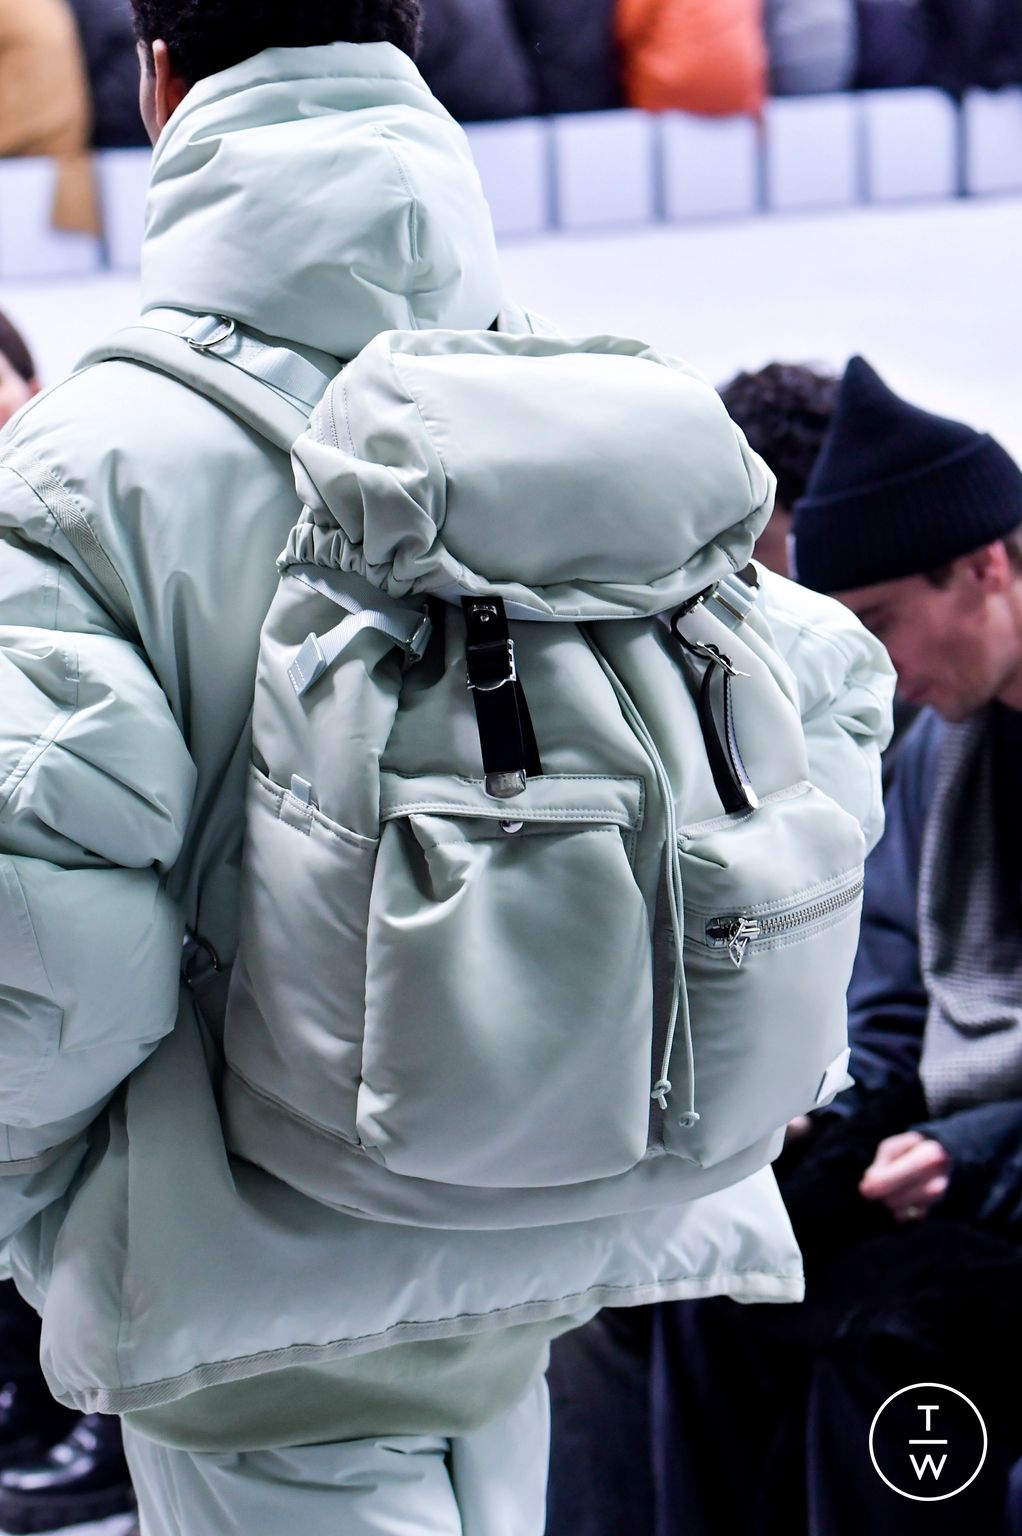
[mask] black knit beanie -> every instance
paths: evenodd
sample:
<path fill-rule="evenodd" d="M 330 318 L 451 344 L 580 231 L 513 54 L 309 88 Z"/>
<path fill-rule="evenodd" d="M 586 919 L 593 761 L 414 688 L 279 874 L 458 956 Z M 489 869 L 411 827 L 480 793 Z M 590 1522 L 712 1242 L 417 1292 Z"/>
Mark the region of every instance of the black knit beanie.
<path fill-rule="evenodd" d="M 1022 470 L 995 440 L 963 424 L 928 413 L 898 398 L 860 356 L 849 362 L 840 389 L 835 413 L 803 498 L 796 503 L 792 539 L 796 579 L 805 586 L 823 592 L 838 592 L 938 569 L 959 557 L 1003 537 L 1022 525 Z"/>

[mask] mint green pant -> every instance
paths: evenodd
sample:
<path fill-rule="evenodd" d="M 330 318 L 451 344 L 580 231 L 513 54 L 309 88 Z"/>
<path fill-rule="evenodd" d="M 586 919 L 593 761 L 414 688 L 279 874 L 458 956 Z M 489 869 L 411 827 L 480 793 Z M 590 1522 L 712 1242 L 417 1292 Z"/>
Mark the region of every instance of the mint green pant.
<path fill-rule="evenodd" d="M 398 1436 L 246 1453 L 208 1454 L 180 1451 L 161 1446 L 126 1427 L 125 1448 L 139 1502 L 141 1536 L 543 1536 L 549 1441 L 549 1407 L 545 1381 L 538 1382 L 516 1408 L 486 1428 L 455 1440 L 430 1436 Z"/>

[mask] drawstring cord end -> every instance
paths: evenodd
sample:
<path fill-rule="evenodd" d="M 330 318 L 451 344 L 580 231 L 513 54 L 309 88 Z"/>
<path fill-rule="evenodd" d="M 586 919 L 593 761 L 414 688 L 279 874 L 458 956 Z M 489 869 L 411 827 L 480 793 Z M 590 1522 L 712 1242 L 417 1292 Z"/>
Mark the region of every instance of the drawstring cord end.
<path fill-rule="evenodd" d="M 679 1118 L 678 1123 L 681 1128 L 690 1128 L 700 1121 L 701 1117 L 698 1112 L 693 1110 L 683 1113 Z"/>
<path fill-rule="evenodd" d="M 666 1078 L 661 1078 L 653 1087 L 651 1095 L 652 1099 L 657 1102 L 662 1110 L 666 1110 L 667 1106 L 667 1098 L 672 1090 L 672 1083 Z"/>

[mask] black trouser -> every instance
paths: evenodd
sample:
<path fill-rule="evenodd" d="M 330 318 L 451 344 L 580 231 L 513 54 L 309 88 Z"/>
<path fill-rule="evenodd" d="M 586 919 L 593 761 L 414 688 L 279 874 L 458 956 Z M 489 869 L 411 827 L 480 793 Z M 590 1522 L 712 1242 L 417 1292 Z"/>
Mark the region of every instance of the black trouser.
<path fill-rule="evenodd" d="M 656 1536 L 791 1536 L 861 1536 L 953 1536 L 1003 1532 L 1010 1465 L 1022 1452 L 1022 1252 L 1014 1242 L 965 1219 L 950 1219 L 937 1207 L 921 1221 L 898 1225 L 883 1205 L 862 1200 L 857 1184 L 881 1140 L 922 1117 L 918 1083 L 901 1085 L 869 1102 L 854 1120 L 817 1123 L 812 1140 L 789 1149 L 775 1168 L 805 1261 L 807 1292 L 804 1304 L 740 1306 L 722 1298 L 658 1308 L 653 1335 L 652 1443 L 656 1472 Z M 885 1485 L 869 1458 L 869 1431 L 875 1415 L 888 1396 L 902 1388 L 927 1380 L 956 1388 L 974 1401 L 988 1424 L 987 1462 L 972 1486 L 941 1502 L 913 1503 Z"/>
<path fill-rule="evenodd" d="M 1012 1242 L 967 1222 L 949 1222 L 934 1212 L 922 1222 L 900 1227 L 883 1207 L 863 1201 L 856 1187 L 880 1140 L 921 1118 L 917 1085 L 871 1103 L 855 1122 L 833 1126 L 784 1156 L 776 1170 L 807 1263 L 806 1303 L 739 1306 L 723 1298 L 605 1314 L 555 1344 L 551 1373 L 553 1421 L 549 1536 L 804 1536 L 857 1536 L 868 1523 L 882 1536 L 944 1535 L 995 1536 L 1003 1529 L 1008 1465 L 1022 1450 L 1022 1254 Z M 971 1488 L 945 1503 L 912 1504 L 884 1486 L 868 1457 L 868 1434 L 873 1415 L 892 1391 L 925 1380 L 944 1382 L 974 1399 L 986 1418 L 991 1440 L 986 1466 Z"/>
<path fill-rule="evenodd" d="M 1022 1447 L 1020 1414 L 1022 1257 L 1013 1246 L 976 1229 L 931 1218 L 923 1224 L 865 1241 L 810 1281 L 804 1305 L 741 1307 L 722 1298 L 656 1309 L 653 1349 L 653 1439 L 657 1489 L 656 1536 L 800 1536 L 862 1536 L 955 1536 L 996 1535 L 1004 1529 L 1008 1474 Z M 887 1487 L 874 1470 L 867 1447 L 872 1419 L 890 1394 L 914 1383 L 937 1381 L 965 1393 L 981 1409 L 990 1435 L 987 1462 L 974 1484 L 950 1500 L 914 1504 Z"/>
<path fill-rule="evenodd" d="M 0 1382 L 37 1377 L 40 1373 L 39 1360 L 40 1322 L 37 1315 L 21 1298 L 12 1282 L 0 1282 Z"/>
<path fill-rule="evenodd" d="M 586 1325 L 553 1341 L 549 1377 L 552 1423 L 547 1536 L 653 1536 L 653 1480 L 650 1454 L 649 1369 L 653 1308 L 632 1309 L 607 1309 Z"/>

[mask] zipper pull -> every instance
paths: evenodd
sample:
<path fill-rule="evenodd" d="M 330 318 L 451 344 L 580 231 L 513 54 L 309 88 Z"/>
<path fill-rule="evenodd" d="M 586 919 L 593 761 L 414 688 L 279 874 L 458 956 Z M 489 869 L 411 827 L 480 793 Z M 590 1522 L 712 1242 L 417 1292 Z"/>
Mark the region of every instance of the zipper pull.
<path fill-rule="evenodd" d="M 707 938 L 717 945 L 727 945 L 729 956 L 736 969 L 740 969 L 749 943 L 760 936 L 762 931 L 758 921 L 742 915 L 736 918 L 720 918 L 712 920 L 707 926 L 706 931 Z"/>

